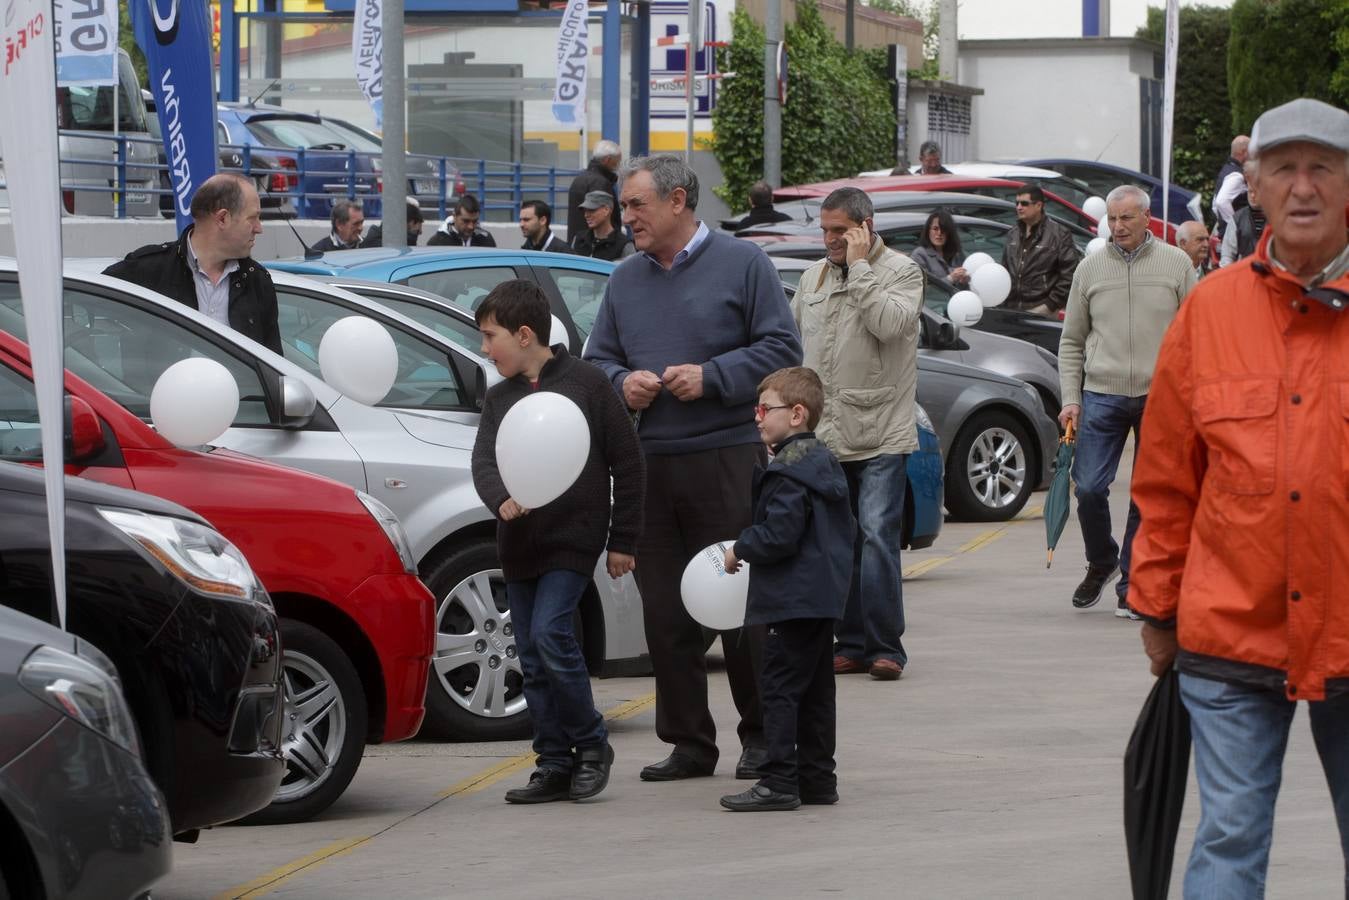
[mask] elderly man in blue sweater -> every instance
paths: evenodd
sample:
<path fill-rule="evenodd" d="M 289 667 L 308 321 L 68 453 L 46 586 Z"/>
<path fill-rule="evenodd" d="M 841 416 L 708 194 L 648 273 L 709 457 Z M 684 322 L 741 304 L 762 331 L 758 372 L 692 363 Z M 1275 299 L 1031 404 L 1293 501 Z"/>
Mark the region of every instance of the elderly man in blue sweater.
<path fill-rule="evenodd" d="M 657 686 L 657 735 L 673 748 L 668 758 L 641 771 L 643 781 L 669 781 L 711 775 L 719 758 L 715 724 L 709 711 L 705 654 L 717 634 L 705 630 L 687 614 L 680 596 L 681 573 L 694 553 L 718 541 L 731 541 L 752 522 L 751 485 L 754 466 L 766 456 L 753 417 L 758 385 L 772 371 L 801 364 L 801 342 L 780 281 L 771 263 L 757 246 L 708 229 L 695 215 L 699 188 L 696 174 L 675 156 L 633 159 L 626 165 L 620 203 L 638 252 L 613 271 L 584 356 L 604 370 L 639 422 L 638 431 L 647 465 L 647 504 L 643 531 L 637 545 L 635 573 L 642 597 L 646 635 Z M 722 633 L 728 678 L 740 718 L 738 734 L 743 749 L 735 776 L 751 780 L 766 759 L 756 666 L 763 637 L 758 628 Z"/>

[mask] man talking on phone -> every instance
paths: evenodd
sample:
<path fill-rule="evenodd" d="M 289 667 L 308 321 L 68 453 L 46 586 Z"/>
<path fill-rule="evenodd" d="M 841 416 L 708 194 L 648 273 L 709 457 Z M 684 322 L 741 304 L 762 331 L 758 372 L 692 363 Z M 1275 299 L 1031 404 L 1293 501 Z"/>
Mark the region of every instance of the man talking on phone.
<path fill-rule="evenodd" d="M 791 308 L 802 337 L 805 365 L 819 373 L 825 388 L 825 409 L 816 433 L 839 458 L 848 481 L 853 512 L 858 522 L 851 589 L 836 635 L 834 670 L 836 674 L 869 673 L 874 680 L 899 680 L 908 661 L 901 639 L 905 629 L 900 554 L 902 520 L 905 501 L 907 456 L 918 447 L 915 419 L 916 366 L 923 283 L 922 269 L 906 256 L 886 247 L 872 230 L 873 206 L 867 194 L 855 188 L 838 188 L 822 204 L 819 218 L 828 256 L 803 273 Z"/>

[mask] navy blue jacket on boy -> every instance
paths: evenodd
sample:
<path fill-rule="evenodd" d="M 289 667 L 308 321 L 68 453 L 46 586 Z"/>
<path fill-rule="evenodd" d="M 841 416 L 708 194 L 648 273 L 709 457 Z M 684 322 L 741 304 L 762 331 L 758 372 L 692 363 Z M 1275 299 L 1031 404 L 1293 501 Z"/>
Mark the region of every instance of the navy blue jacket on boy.
<path fill-rule="evenodd" d="M 855 527 L 846 477 L 836 458 L 811 432 L 790 436 L 779 445 L 769 466 L 756 468 L 753 488 L 754 524 L 742 532 L 734 546 L 735 557 L 751 564 L 746 626 L 810 618 L 836 619 L 842 616 L 852 577 Z"/>

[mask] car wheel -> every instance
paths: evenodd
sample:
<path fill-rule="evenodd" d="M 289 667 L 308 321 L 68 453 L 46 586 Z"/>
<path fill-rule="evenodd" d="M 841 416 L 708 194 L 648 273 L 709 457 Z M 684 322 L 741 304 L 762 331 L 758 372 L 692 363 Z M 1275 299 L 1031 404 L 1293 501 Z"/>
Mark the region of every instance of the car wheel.
<path fill-rule="evenodd" d="M 286 761 L 286 773 L 271 804 L 240 821 L 246 824 L 279 824 L 306 821 L 326 809 L 342 794 L 356 773 L 362 758 L 367 728 L 367 704 L 358 673 L 340 646 L 324 633 L 305 623 L 281 618 L 283 701 L 282 751 Z"/>
<path fill-rule="evenodd" d="M 961 429 L 953 443 L 947 462 L 945 495 L 947 507 L 954 519 L 968 521 L 1004 521 L 1012 518 L 1024 507 L 1034 488 L 1031 463 L 1033 456 L 1025 429 L 1013 416 L 1005 412 L 993 410 L 976 414 Z"/>
<path fill-rule="evenodd" d="M 505 585 L 494 541 L 482 540 L 449 553 L 429 565 L 423 580 L 437 599 L 437 634 L 428 686 L 423 734 L 440 739 L 486 741 L 529 737 L 530 725 L 523 689 L 523 676 L 515 644 L 514 631 L 506 599 Z"/>

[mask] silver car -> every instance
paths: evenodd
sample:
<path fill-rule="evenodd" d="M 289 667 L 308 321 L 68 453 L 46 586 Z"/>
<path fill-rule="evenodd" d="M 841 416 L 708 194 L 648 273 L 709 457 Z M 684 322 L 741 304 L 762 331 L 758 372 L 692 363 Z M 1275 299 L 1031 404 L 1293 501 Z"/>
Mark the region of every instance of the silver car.
<path fill-rule="evenodd" d="M 470 466 L 481 394 L 495 371 L 468 352 L 438 344 L 434 334 L 405 319 L 391 332 L 400 355 L 399 376 L 386 402 L 368 407 L 338 393 L 318 376 L 306 341 L 335 297 L 359 308 L 364 300 L 299 276 L 273 273 L 281 304 L 282 330 L 291 336 L 285 358 L 180 303 L 130 283 L 98 274 L 105 261 L 81 260 L 66 265 L 66 293 L 78 292 L 84 314 L 98 315 L 95 331 L 104 336 L 67 350 L 66 366 L 117 400 L 124 352 L 113 351 L 119 341 L 136 340 L 147 348 L 137 383 L 150 383 L 177 358 L 152 348 L 186 346 L 227 366 L 238 382 L 242 399 L 235 423 L 216 443 L 225 447 L 331 477 L 375 496 L 397 513 L 408 535 L 423 579 L 438 599 L 438 636 L 427 698 L 427 734 L 485 741 L 525 734 L 528 725 L 519 664 L 510 635 L 508 610 L 495 547 L 495 521 L 473 490 Z M 632 576 L 614 582 L 597 564 L 596 575 L 581 604 L 582 637 L 588 666 L 598 674 L 624 674 L 648 669 L 641 606 Z M 500 653 L 477 652 L 482 636 L 495 630 L 507 639 Z M 16 272 L 13 260 L 0 262 L 0 274 Z M 137 392 L 137 408 L 144 408 L 144 392 Z"/>

